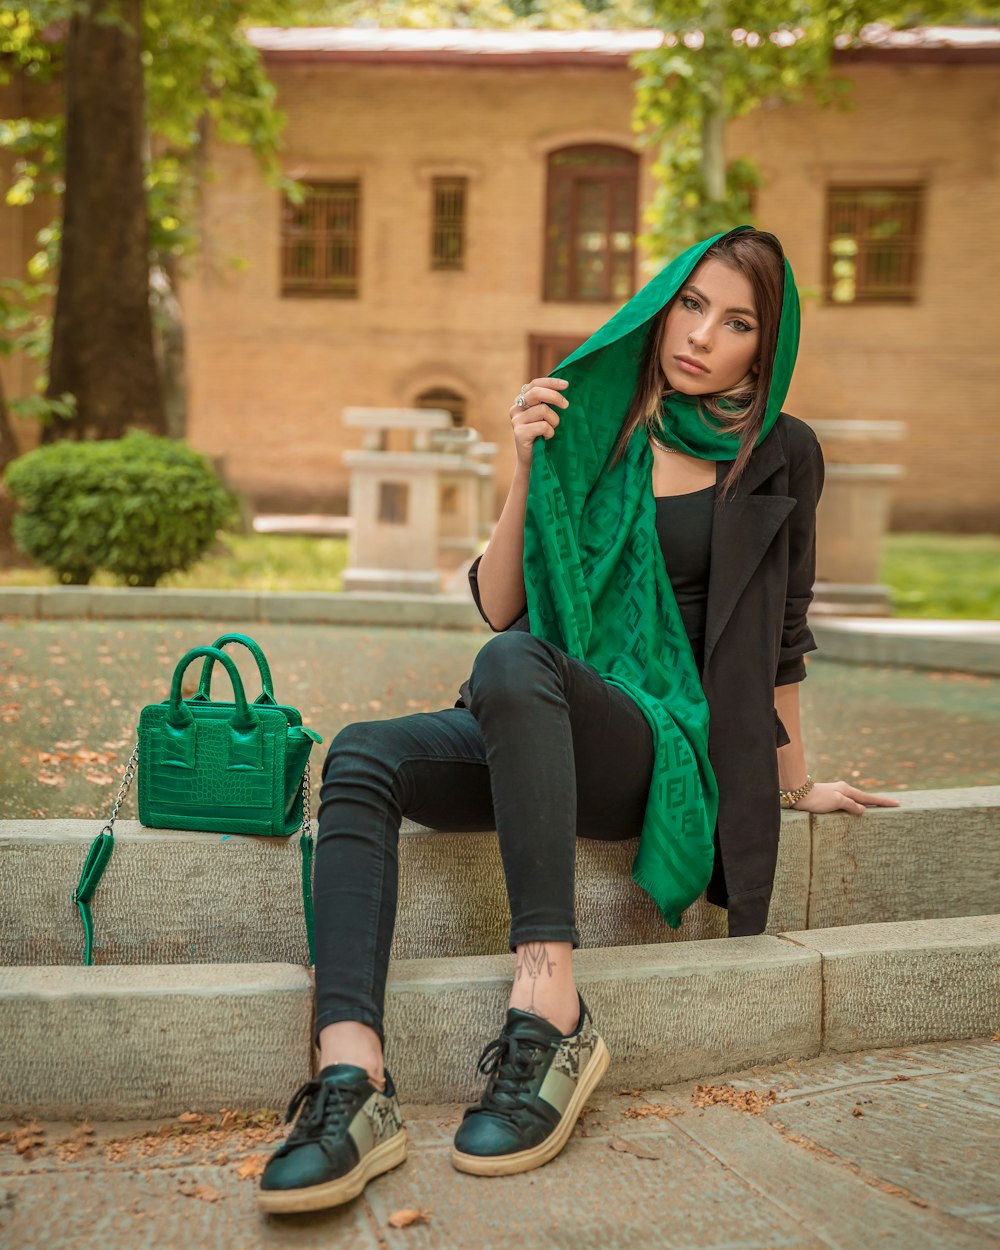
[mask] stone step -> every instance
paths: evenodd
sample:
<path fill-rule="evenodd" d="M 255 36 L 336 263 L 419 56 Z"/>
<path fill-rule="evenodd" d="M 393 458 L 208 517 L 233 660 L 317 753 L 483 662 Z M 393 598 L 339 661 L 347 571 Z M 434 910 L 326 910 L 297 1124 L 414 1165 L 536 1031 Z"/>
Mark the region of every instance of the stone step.
<path fill-rule="evenodd" d="M 607 1086 L 654 1087 L 746 1067 L 814 1057 L 820 1053 L 990 1036 L 1000 1024 L 1000 915 L 977 916 L 809 930 L 731 939 L 583 950 L 573 960 L 578 983 L 613 1057 Z M 298 1084 L 314 1072 L 317 1055 L 311 1044 L 313 970 L 285 963 L 246 964 L 194 963 L 186 965 L 0 968 L 0 1034 L 4 1039 L 4 1062 L 0 1070 L 0 1117 L 131 1119 L 261 1106 L 284 1108 Z M 481 1048 L 500 1030 L 514 961 L 508 955 L 398 961 L 391 964 L 386 1006 L 386 1060 L 405 1102 L 436 1103 L 474 1099 L 482 1083 L 475 1066 Z"/>
<path fill-rule="evenodd" d="M 869 809 L 864 815 L 784 813 L 767 933 L 873 922 L 1000 912 L 1000 786 L 900 792 L 901 808 Z M 114 854 L 93 899 L 96 964 L 123 964 L 307 962 L 298 838 L 276 839 L 154 830 L 124 819 L 116 825 Z M 396 960 L 506 953 L 509 915 L 496 833 L 440 834 L 405 820 L 400 844 L 400 900 L 392 953 Z M 0 896 L 4 901 L 4 920 L 0 933 L 0 963 L 67 965 L 83 961 L 82 925 L 70 898 L 100 821 L 13 820 L 0 822 Z M 578 841 L 576 885 L 578 919 L 584 947 L 630 946 L 726 937 L 726 911 L 701 898 L 686 911 L 680 928 L 672 931 L 629 875 L 637 841 Z"/>

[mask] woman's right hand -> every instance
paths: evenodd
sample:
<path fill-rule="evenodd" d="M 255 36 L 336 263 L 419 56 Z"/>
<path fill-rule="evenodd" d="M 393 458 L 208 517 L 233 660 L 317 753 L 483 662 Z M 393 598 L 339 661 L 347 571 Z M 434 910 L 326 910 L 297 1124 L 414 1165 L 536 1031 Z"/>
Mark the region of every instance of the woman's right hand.
<path fill-rule="evenodd" d="M 564 380 L 546 377 L 532 380 L 524 391 L 525 406 L 512 405 L 509 411 L 513 428 L 518 465 L 530 470 L 534 440 L 540 436 L 547 438 L 552 438 L 561 417 L 548 404 L 554 403 L 565 409 L 569 405 L 564 393 L 568 383 Z"/>

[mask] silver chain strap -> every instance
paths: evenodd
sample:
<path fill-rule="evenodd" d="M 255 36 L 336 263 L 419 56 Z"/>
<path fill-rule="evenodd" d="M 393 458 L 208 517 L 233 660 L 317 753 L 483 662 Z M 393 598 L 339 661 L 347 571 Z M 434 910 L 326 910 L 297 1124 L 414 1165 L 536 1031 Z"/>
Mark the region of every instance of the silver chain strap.
<path fill-rule="evenodd" d="M 308 835 L 311 833 L 311 802 L 310 779 L 310 764 L 307 763 L 303 777 L 303 824 L 302 831 Z"/>
<path fill-rule="evenodd" d="M 119 810 L 135 776 L 139 750 L 139 744 L 137 740 L 126 766 L 117 796 L 115 800 L 109 821 L 100 832 L 108 832 L 113 834 L 113 826 L 117 818 Z"/>

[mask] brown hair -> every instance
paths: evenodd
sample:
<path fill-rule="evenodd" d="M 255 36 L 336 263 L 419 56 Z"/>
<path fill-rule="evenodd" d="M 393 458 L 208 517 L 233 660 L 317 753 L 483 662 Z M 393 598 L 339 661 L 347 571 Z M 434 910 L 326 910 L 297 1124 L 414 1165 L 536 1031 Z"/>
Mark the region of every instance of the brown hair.
<path fill-rule="evenodd" d="M 750 384 L 731 388 L 700 397 L 699 416 L 703 407 L 741 436 L 737 455 L 722 485 L 722 495 L 735 486 L 746 466 L 763 426 L 782 310 L 784 275 L 784 252 L 778 239 L 768 232 L 753 229 L 727 234 L 706 250 L 701 259 L 716 258 L 746 276 L 752 285 L 761 332 L 758 373 Z M 634 431 L 644 423 L 648 432 L 655 433 L 659 430 L 662 399 L 672 393 L 660 364 L 660 346 L 667 315 L 676 295 L 660 311 L 651 322 L 639 364 L 639 378 L 619 434 L 612 465 L 622 457 Z M 739 408 L 721 407 L 718 402 L 722 397 Z"/>

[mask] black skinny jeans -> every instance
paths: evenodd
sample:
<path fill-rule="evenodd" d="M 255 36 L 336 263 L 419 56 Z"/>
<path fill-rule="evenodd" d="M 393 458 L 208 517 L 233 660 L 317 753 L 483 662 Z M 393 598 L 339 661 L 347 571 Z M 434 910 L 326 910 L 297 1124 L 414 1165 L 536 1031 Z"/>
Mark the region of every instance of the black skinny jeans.
<path fill-rule="evenodd" d="M 332 741 L 323 770 L 314 871 L 316 1017 L 313 1039 L 332 1022 L 351 1020 L 371 1025 L 383 1042 L 384 995 L 397 906 L 398 838 L 403 815 L 440 832 L 497 831 L 511 910 L 510 947 L 541 940 L 580 943 L 574 910 L 575 837 L 621 839 L 640 835 L 654 762 L 652 731 L 637 704 L 590 665 L 523 631 L 506 631 L 487 640 L 475 659 L 470 681 L 470 706 L 349 724 Z"/>

